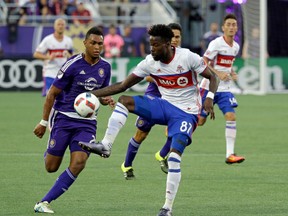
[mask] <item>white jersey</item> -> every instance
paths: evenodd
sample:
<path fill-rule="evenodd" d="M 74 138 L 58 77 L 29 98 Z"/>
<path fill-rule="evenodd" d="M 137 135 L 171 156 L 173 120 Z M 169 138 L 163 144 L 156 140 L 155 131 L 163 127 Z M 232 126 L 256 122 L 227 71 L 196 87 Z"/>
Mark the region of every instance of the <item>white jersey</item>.
<path fill-rule="evenodd" d="M 225 40 L 223 36 L 221 36 L 211 41 L 204 55 L 206 57 L 213 62 L 212 66 L 217 70 L 221 72 L 231 73 L 233 64 L 236 56 L 238 54 L 239 50 L 239 46 L 237 42 L 233 41 L 233 46 L 228 45 Z M 231 81 L 223 81 L 221 79 L 218 87 L 217 92 L 225 92 L 230 91 L 229 88 L 230 90 Z M 204 78 L 203 78 L 200 84 L 200 87 L 205 89 L 209 89 L 209 80 Z"/>
<path fill-rule="evenodd" d="M 207 66 L 202 58 L 197 54 L 191 52 L 190 50 L 182 48 L 176 48 L 173 58 L 170 62 L 166 63 L 154 60 L 151 54 L 138 64 L 133 73 L 137 76 L 142 77 L 151 76 L 155 81 L 158 86 L 160 92 L 163 98 L 175 106 L 187 113 L 194 114 L 199 114 L 201 107 L 201 99 L 198 86 L 197 75 L 201 73 L 205 70 Z"/>
<path fill-rule="evenodd" d="M 41 53 L 43 54 L 47 54 L 47 53 L 56 55 L 56 58 L 52 60 L 46 60 L 44 61 L 43 70 L 43 75 L 44 77 L 48 77 L 55 78 L 58 72 L 62 65 L 66 62 L 67 58 L 67 52 L 71 52 L 72 54 L 73 47 L 73 43 L 71 38 L 67 36 L 64 35 L 64 37 L 62 41 L 57 41 L 53 34 L 50 34 L 43 39 L 36 49 L 36 51 Z"/>

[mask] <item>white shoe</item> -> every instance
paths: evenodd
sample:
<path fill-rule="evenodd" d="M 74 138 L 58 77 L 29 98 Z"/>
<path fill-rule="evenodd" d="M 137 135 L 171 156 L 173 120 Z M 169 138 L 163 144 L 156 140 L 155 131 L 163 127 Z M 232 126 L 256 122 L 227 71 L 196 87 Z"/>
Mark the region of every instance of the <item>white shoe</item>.
<path fill-rule="evenodd" d="M 41 202 L 36 203 L 35 207 L 34 205 L 34 211 L 37 213 L 54 213 L 54 212 L 51 208 L 49 203 L 46 201 Z"/>

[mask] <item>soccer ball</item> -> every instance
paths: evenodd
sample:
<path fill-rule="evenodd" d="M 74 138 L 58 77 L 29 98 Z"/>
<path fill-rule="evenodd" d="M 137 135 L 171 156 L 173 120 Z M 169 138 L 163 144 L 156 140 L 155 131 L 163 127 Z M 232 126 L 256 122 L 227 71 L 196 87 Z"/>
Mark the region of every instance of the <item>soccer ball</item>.
<path fill-rule="evenodd" d="M 75 98 L 74 104 L 74 108 L 78 115 L 85 118 L 89 118 L 94 115 L 98 111 L 100 104 L 100 103 L 97 97 L 93 94 L 89 92 L 85 92 L 80 94 Z"/>

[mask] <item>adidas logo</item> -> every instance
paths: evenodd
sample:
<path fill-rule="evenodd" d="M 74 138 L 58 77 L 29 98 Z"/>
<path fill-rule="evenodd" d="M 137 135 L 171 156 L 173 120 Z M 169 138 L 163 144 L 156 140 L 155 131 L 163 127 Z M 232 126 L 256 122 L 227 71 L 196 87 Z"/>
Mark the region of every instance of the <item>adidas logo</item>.
<path fill-rule="evenodd" d="M 83 70 L 78 74 L 86 74 L 84 70 Z"/>

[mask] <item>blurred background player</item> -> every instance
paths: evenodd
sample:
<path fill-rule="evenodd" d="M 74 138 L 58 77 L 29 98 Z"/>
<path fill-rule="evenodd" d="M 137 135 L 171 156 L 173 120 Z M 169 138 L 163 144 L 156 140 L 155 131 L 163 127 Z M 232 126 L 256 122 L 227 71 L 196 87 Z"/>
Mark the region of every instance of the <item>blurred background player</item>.
<path fill-rule="evenodd" d="M 222 32 L 218 30 L 219 26 L 218 23 L 214 22 L 210 24 L 210 30 L 204 34 L 201 42 L 201 46 L 202 54 L 204 54 L 206 50 L 207 49 L 210 42 L 218 37 L 222 36 L 223 34 Z"/>
<path fill-rule="evenodd" d="M 65 63 L 59 71 L 56 78 L 47 95 L 44 105 L 42 120 L 34 129 L 34 134 L 41 139 L 45 133 L 49 120 L 51 124 L 51 130 L 46 151 L 44 155 L 45 165 L 47 172 L 52 173 L 57 171 L 60 166 L 66 150 L 69 145 L 70 153 L 70 161 L 69 166 L 57 179 L 55 183 L 46 195 L 34 206 L 34 211 L 40 213 L 54 213 L 50 206 L 50 202 L 61 196 L 75 181 L 80 173 L 85 167 L 86 162 L 90 154 L 83 150 L 78 144 L 79 140 L 84 140 L 88 142 L 95 139 L 97 123 L 95 114 L 89 118 L 80 117 L 75 111 L 73 106 L 75 98 L 81 93 L 94 89 L 102 88 L 109 85 L 111 76 L 111 65 L 100 57 L 101 50 L 103 49 L 103 33 L 98 28 L 94 27 L 87 32 L 84 42 L 85 52 L 74 56 Z M 110 104 L 114 108 L 114 100 L 110 97 L 99 98 L 100 103 L 104 105 Z M 53 106 L 53 113 L 49 116 Z"/>
<path fill-rule="evenodd" d="M 229 14 L 225 16 L 223 23 L 222 28 L 224 36 L 219 37 L 212 41 L 210 43 L 204 55 L 204 60 L 214 68 L 216 73 L 220 79 L 220 82 L 214 99 L 214 103 L 218 105 L 219 109 L 221 110 L 224 115 L 226 122 L 225 136 L 226 138 L 226 158 L 225 162 L 228 164 L 239 163 L 243 162 L 245 158 L 241 156 L 237 156 L 234 151 L 236 136 L 236 118 L 235 109 L 238 105 L 238 104 L 233 94 L 230 90 L 230 85 L 233 80 L 237 80 L 237 75 L 232 68 L 235 58 L 239 51 L 239 47 L 238 42 L 234 41 L 234 37 L 238 29 L 237 24 L 237 20 L 236 16 L 232 14 Z M 202 100 L 204 101 L 208 92 L 209 80 L 203 79 L 200 84 Z M 198 126 L 205 125 L 206 119 L 209 114 L 203 110 L 199 119 Z"/>
<path fill-rule="evenodd" d="M 43 76 L 44 86 L 41 94 L 45 97 L 56 76 L 61 67 L 69 57 L 71 57 L 73 50 L 73 44 L 72 39 L 64 34 L 66 26 L 66 21 L 61 18 L 55 20 L 54 25 L 54 33 L 46 36 L 41 42 L 36 49 L 33 55 L 35 59 L 40 59 L 44 61 L 43 68 Z"/>
<path fill-rule="evenodd" d="M 135 178 L 134 171 L 132 165 L 141 144 L 147 137 L 151 129 L 155 124 L 152 124 L 144 118 L 138 116 L 137 120 L 135 125 L 137 128 L 135 135 L 129 141 L 125 159 L 121 166 L 121 170 L 122 170 L 124 174 L 124 179 L 131 180 Z M 170 138 L 167 138 L 166 142 L 163 147 L 161 151 L 158 151 L 155 155 L 156 160 L 159 161 L 162 172 L 168 173 L 167 156 L 170 150 L 171 140 Z M 171 45 L 177 47 L 181 47 L 181 34 L 182 30 L 181 26 L 177 23 L 171 23 L 168 25 L 172 30 L 174 36 L 171 41 Z M 160 93 L 157 86 L 152 78 L 149 76 L 145 78 L 149 83 L 149 84 L 144 94 L 154 97 L 161 97 Z"/>

